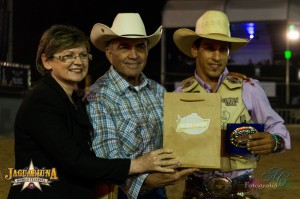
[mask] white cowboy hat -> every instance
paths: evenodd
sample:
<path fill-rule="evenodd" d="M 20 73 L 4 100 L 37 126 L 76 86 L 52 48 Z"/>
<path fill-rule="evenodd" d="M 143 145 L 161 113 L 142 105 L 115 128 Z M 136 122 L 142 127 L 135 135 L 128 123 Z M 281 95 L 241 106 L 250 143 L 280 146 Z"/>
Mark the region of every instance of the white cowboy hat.
<path fill-rule="evenodd" d="M 249 41 L 248 39 L 231 37 L 229 20 L 225 13 L 219 11 L 213 10 L 209 10 L 204 13 L 196 22 L 195 32 L 191 30 L 186 28 L 182 28 L 175 31 L 173 35 L 173 39 L 176 45 L 179 49 L 181 51 L 187 56 L 192 57 L 191 48 L 194 42 L 200 37 L 210 39 L 228 42 L 232 43 L 231 44 L 231 50 L 234 51 L 246 45 Z"/>
<path fill-rule="evenodd" d="M 162 26 L 159 27 L 154 34 L 147 36 L 145 27 L 143 21 L 138 13 L 119 13 L 114 20 L 111 28 L 105 25 L 100 23 L 96 23 L 92 28 L 90 36 L 92 44 L 98 49 L 104 52 L 108 41 L 117 38 L 146 38 L 148 41 L 148 48 L 150 49 L 156 45 L 159 41 L 161 37 L 162 33 Z"/>

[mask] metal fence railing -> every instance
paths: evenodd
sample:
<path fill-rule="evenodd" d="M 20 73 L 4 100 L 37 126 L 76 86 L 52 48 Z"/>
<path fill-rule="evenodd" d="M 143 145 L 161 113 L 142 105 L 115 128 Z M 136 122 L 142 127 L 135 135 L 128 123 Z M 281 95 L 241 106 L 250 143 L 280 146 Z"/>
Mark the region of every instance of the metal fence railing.
<path fill-rule="evenodd" d="M 287 124 L 300 124 L 300 109 L 284 108 L 275 108 L 275 110 L 284 120 L 286 125 Z"/>

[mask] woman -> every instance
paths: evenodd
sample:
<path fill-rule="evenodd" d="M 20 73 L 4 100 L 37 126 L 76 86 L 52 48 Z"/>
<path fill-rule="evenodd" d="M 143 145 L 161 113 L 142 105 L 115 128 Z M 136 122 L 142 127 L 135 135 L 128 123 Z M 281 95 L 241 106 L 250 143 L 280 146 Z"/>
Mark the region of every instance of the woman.
<path fill-rule="evenodd" d="M 73 27 L 62 25 L 54 25 L 42 35 L 37 52 L 36 63 L 37 69 L 43 76 L 38 85 L 28 93 L 18 111 L 15 122 L 15 171 L 23 171 L 21 176 L 14 176 L 13 183 L 8 198 L 44 198 L 61 198 L 65 199 L 72 198 L 88 199 L 93 197 L 93 190 L 96 182 L 101 181 L 121 183 L 131 174 L 153 171 L 174 172 L 173 168 L 168 170 L 167 166 L 173 167 L 178 163 L 174 158 L 171 150 L 157 150 L 144 155 L 134 160 L 124 159 L 116 159 L 112 160 L 96 158 L 91 149 L 90 140 L 91 126 L 81 99 L 75 92 L 78 88 L 77 84 L 83 80 L 87 74 L 89 63 L 93 56 L 89 54 L 90 46 L 89 41 L 83 32 Z M 51 175 L 46 175 L 44 171 L 51 171 Z"/>

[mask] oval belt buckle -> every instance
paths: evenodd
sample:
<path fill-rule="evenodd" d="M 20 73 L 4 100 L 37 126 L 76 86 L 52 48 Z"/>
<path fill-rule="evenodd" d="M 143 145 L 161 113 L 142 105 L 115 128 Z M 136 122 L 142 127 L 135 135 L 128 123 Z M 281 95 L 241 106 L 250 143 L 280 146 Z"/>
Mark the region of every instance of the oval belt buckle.
<path fill-rule="evenodd" d="M 232 190 L 232 183 L 231 179 L 223 177 L 213 177 L 209 179 L 208 180 L 205 185 L 206 189 L 206 190 L 211 196 L 216 197 L 223 197 L 228 195 Z"/>

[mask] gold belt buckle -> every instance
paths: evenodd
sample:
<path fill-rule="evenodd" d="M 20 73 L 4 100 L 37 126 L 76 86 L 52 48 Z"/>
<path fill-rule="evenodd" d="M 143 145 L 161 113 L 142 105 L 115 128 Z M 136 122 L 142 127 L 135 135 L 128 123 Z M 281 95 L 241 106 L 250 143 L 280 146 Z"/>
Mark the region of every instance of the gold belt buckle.
<path fill-rule="evenodd" d="M 233 187 L 231 179 L 223 177 L 211 177 L 205 184 L 206 191 L 212 196 L 215 197 L 223 197 L 228 195 L 232 191 L 232 187 Z"/>

